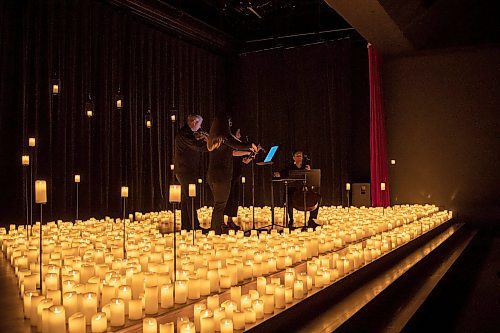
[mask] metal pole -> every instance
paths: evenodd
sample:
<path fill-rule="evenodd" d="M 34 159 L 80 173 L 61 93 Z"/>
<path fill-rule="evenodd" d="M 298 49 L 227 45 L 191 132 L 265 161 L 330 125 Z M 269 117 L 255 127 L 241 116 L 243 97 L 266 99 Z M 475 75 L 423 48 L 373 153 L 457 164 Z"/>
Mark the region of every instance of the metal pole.
<path fill-rule="evenodd" d="M 42 283 L 43 283 L 42 270 L 43 262 L 42 264 L 43 258 L 43 246 L 42 242 L 43 234 L 42 230 L 43 222 L 43 204 L 40 204 L 40 223 L 39 242 L 39 260 L 40 284 L 40 294 L 41 296 L 43 292 Z"/>
<path fill-rule="evenodd" d="M 191 197 L 191 216 L 192 232 L 192 236 L 193 246 L 195 243 L 195 235 L 194 218 L 195 211 L 194 206 L 194 197 Z"/>

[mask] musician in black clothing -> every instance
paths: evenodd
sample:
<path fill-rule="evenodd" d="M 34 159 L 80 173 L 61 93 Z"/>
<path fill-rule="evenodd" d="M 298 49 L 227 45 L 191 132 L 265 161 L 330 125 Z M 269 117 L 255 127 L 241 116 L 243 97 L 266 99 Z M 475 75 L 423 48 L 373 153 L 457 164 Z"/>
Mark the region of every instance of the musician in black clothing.
<path fill-rule="evenodd" d="M 285 168 L 279 172 L 274 172 L 274 177 L 287 178 L 289 177 L 289 172 L 292 170 L 311 170 L 310 164 L 304 162 L 304 154 L 302 150 L 295 150 L 292 156 L 294 162 L 290 164 Z M 293 228 L 294 219 L 293 214 L 293 205 L 292 203 L 295 192 L 299 189 L 295 186 L 289 186 L 288 189 L 288 205 L 287 209 L 289 218 L 288 225 L 289 228 Z M 316 227 L 317 225 L 314 220 L 318 217 L 319 204 L 314 210 L 310 212 L 308 223 L 308 227 Z"/>
<path fill-rule="evenodd" d="M 238 230 L 241 228 L 233 222 L 232 218 L 237 216 L 238 209 L 239 205 L 239 194 L 240 184 L 242 172 L 242 165 L 250 163 L 252 159 L 249 157 L 247 152 L 238 151 L 234 150 L 233 153 L 233 172 L 231 184 L 231 188 L 228 200 L 223 214 L 228 216 L 228 222 L 227 224 L 231 229 Z M 231 127 L 232 135 L 236 140 L 241 142 L 241 133 L 239 128 L 233 129 L 235 128 Z"/>
<path fill-rule="evenodd" d="M 214 198 L 214 208 L 212 214 L 211 227 L 217 234 L 226 233 L 229 227 L 224 222 L 224 212 L 231 188 L 231 181 L 233 177 L 233 150 L 243 151 L 248 155 L 253 151 L 257 151 L 255 144 L 245 143 L 239 142 L 230 135 L 228 118 L 224 117 L 216 117 L 211 126 L 207 142 L 207 147 L 209 151 L 209 163 L 207 175 L 207 181 L 212 191 Z"/>
<path fill-rule="evenodd" d="M 182 229 L 191 230 L 191 212 L 190 201 L 188 196 L 189 190 L 189 184 L 195 184 L 199 176 L 199 168 L 201 161 L 201 152 L 207 152 L 206 137 L 200 130 L 203 119 L 200 115 L 188 115 L 186 123 L 178 132 L 175 138 L 174 167 L 175 175 L 181 186 L 181 215 Z M 194 225 L 195 229 L 200 229 L 200 224 L 196 212 L 194 213 Z"/>

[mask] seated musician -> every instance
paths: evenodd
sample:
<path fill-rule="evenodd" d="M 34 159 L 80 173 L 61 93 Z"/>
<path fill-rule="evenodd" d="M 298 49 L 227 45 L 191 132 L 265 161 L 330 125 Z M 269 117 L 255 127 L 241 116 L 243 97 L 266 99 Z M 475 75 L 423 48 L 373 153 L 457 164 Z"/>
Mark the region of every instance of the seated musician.
<path fill-rule="evenodd" d="M 294 162 L 290 164 L 285 168 L 279 172 L 274 172 L 274 177 L 284 178 L 288 178 L 290 170 L 311 170 L 310 162 L 304 162 L 304 154 L 302 150 L 295 150 L 292 156 Z M 293 214 L 293 198 L 296 191 L 300 189 L 295 185 L 293 185 L 288 188 L 288 205 L 287 209 L 289 218 L 288 225 L 289 228 L 293 228 L 294 219 Z M 308 226 L 313 228 L 319 225 L 314 222 L 318 215 L 319 205 L 313 210 L 310 213 L 308 222 Z"/>

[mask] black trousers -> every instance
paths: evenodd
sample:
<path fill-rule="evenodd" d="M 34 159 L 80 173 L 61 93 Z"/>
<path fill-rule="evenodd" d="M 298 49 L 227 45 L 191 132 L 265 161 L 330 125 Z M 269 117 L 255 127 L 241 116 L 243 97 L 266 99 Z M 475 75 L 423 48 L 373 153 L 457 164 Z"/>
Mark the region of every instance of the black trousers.
<path fill-rule="evenodd" d="M 209 182 L 210 187 L 214 198 L 214 208 L 212 213 L 211 224 L 211 229 L 215 231 L 216 234 L 220 235 L 222 232 L 222 225 L 224 222 L 224 212 L 230 192 L 231 188 L 231 182 Z"/>
<path fill-rule="evenodd" d="M 288 227 L 292 227 L 294 222 L 293 211 L 293 201 L 294 193 L 295 193 L 297 189 L 295 188 L 289 188 L 288 191 L 288 206 L 287 208 L 289 220 L 288 221 Z M 308 221 L 308 224 L 310 227 L 313 223 L 315 219 L 317 219 L 319 208 L 319 204 L 318 202 L 318 207 L 312 211 L 310 213 Z"/>
<path fill-rule="evenodd" d="M 231 188 L 230 192 L 224 212 L 224 215 L 226 215 L 230 217 L 236 217 L 237 215 L 238 208 L 239 204 L 239 198 L 240 180 L 238 176 L 237 178 L 233 178 L 231 182 Z"/>
<path fill-rule="evenodd" d="M 181 228 L 190 231 L 192 228 L 192 222 L 191 218 L 192 214 L 192 208 L 191 206 L 192 200 L 189 196 L 189 184 L 196 184 L 197 180 L 198 179 L 177 174 L 176 173 L 176 177 L 179 182 L 181 186 Z M 201 228 L 196 211 L 196 201 L 195 199 L 194 216 L 194 226 L 195 230 L 200 229 Z"/>

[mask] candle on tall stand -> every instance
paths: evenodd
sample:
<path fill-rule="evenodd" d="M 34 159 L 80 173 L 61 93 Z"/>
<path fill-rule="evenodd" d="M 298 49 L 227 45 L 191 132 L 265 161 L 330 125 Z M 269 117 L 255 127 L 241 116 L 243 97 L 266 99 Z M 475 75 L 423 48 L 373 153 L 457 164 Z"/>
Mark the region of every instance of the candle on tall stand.
<path fill-rule="evenodd" d="M 76 220 L 78 220 L 79 216 L 79 190 L 80 176 L 79 174 L 75 174 L 74 177 L 74 181 L 76 185 Z"/>
<path fill-rule="evenodd" d="M 195 206 L 194 208 L 195 203 L 194 200 L 196 196 L 196 184 L 189 184 L 189 196 L 191 199 L 191 218 L 192 232 L 192 236 L 193 246 L 195 243 L 195 227 L 194 222 L 195 218 L 194 213 L 195 215 Z"/>
<path fill-rule="evenodd" d="M 198 184 L 200 185 L 200 192 L 199 190 L 200 196 L 200 207 L 201 207 L 205 206 L 203 204 L 203 181 L 200 177 L 198 180 Z"/>
<path fill-rule="evenodd" d="M 125 222 L 126 210 L 126 200 L 128 197 L 128 187 L 126 186 L 122 186 L 121 189 L 122 206 L 123 212 L 123 221 L 122 219 L 123 225 L 123 250 L 124 260 L 126 256 L 126 226 Z"/>
<path fill-rule="evenodd" d="M 245 207 L 245 187 L 246 179 L 243 175 L 241 178 L 242 188 L 242 206 Z"/>
<path fill-rule="evenodd" d="M 40 205 L 40 218 L 39 241 L 39 270 L 40 282 L 39 280 L 40 286 L 40 296 L 43 291 L 42 285 L 43 279 L 42 268 L 43 248 L 43 244 L 42 240 L 43 236 L 42 228 L 43 224 L 43 204 L 47 204 L 47 186 L 45 180 L 35 180 L 35 203 Z"/>
<path fill-rule="evenodd" d="M 347 206 L 349 210 L 350 204 L 350 195 L 351 185 L 350 183 L 346 183 L 345 187 L 347 199 Z"/>
<path fill-rule="evenodd" d="M 173 275 L 172 277 L 174 282 L 174 296 L 175 294 L 175 289 L 176 273 L 177 267 L 176 262 L 177 257 L 176 240 L 176 204 L 180 203 L 181 199 L 181 186 L 179 185 L 170 185 L 169 192 L 169 202 L 172 204 L 173 208 L 173 249 L 174 264 Z"/>
<path fill-rule="evenodd" d="M 172 157 L 172 161 L 174 160 L 175 142 L 175 132 L 176 114 L 176 110 L 172 109 L 170 118 L 171 120 L 171 140 L 172 148 L 171 146 Z M 172 173 L 171 171 L 172 177 L 172 184 L 174 184 L 175 180 L 174 168 L 174 164 L 171 164 L 170 166 Z"/>
<path fill-rule="evenodd" d="M 34 196 L 33 189 L 33 165 L 35 161 L 34 158 L 35 153 L 34 152 L 36 145 L 36 140 L 33 136 L 28 139 L 28 145 L 31 149 L 29 150 L 30 160 L 31 160 L 30 167 L 30 193 L 29 197 L 30 197 L 29 203 L 30 207 L 30 219 L 31 231 L 33 228 L 33 194 Z"/>
<path fill-rule="evenodd" d="M 28 240 L 29 238 L 29 227 L 28 229 L 29 223 L 29 204 L 28 193 L 27 172 L 27 168 L 30 164 L 30 162 L 29 155 L 22 155 L 23 175 L 23 193 L 25 201 L 26 225 L 26 230 Z"/>
<path fill-rule="evenodd" d="M 381 182 L 380 185 L 380 189 L 382 193 L 382 198 L 384 198 L 384 193 L 386 189 L 386 186 L 385 182 Z M 385 215 L 385 205 L 383 205 L 383 215 Z"/>

